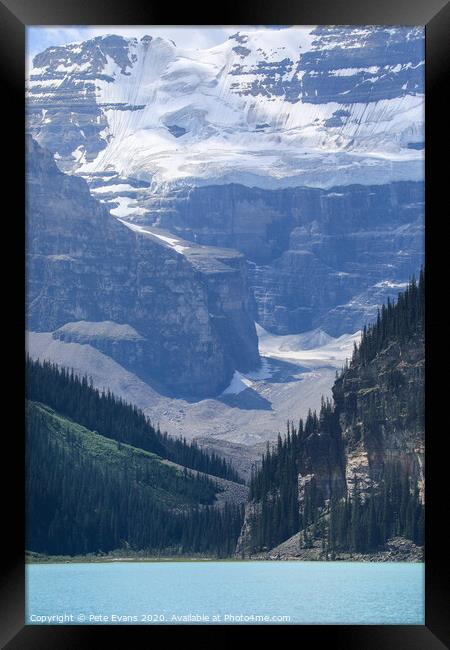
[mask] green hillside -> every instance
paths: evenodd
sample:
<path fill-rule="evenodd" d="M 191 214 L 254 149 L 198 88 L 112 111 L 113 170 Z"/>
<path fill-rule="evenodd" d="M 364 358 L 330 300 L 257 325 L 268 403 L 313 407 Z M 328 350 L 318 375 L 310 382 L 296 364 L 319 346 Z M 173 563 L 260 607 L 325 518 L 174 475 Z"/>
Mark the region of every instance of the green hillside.
<path fill-rule="evenodd" d="M 236 482 L 243 482 L 231 464 L 214 453 L 205 452 L 193 442 L 189 443 L 184 438 L 173 438 L 155 428 L 143 412 L 135 406 L 127 403 L 110 392 L 100 392 L 89 383 L 87 376 L 79 377 L 70 370 L 45 361 L 41 362 L 26 358 L 26 394 L 28 399 L 48 405 L 59 413 L 106 437 L 152 452 L 161 457 L 195 470 Z"/>
<path fill-rule="evenodd" d="M 27 482 L 27 549 L 39 553 L 65 555 L 106 552 L 123 547 L 153 552 L 182 553 L 206 553 L 223 556 L 233 552 L 242 521 L 242 507 L 227 505 L 221 509 L 214 506 L 215 494 L 220 490 L 212 479 L 188 470 L 181 470 L 153 453 L 103 436 L 61 415 L 45 405 L 32 401 L 27 402 Z"/>
<path fill-rule="evenodd" d="M 166 462 L 155 454 L 105 437 L 82 426 L 60 415 L 48 407 L 31 401 L 28 406 L 28 418 L 33 410 L 43 416 L 48 433 L 59 443 L 66 453 L 79 454 L 85 459 L 95 460 L 113 471 L 120 472 L 125 470 L 130 474 L 134 474 L 136 480 L 151 498 L 171 507 L 196 504 L 210 504 L 214 502 L 218 487 L 212 480 L 197 473 L 184 472 Z"/>

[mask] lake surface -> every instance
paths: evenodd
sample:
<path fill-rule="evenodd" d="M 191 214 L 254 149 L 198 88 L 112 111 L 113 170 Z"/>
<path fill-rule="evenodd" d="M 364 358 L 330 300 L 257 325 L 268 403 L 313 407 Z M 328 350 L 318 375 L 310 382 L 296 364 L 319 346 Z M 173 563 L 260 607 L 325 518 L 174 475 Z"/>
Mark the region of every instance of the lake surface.
<path fill-rule="evenodd" d="M 33 564 L 27 566 L 27 624 L 38 624 L 275 624 L 424 624 L 424 565 L 411 563 L 351 563 L 266 561 L 258 562 L 212 562 L 123 562 L 56 564 Z"/>

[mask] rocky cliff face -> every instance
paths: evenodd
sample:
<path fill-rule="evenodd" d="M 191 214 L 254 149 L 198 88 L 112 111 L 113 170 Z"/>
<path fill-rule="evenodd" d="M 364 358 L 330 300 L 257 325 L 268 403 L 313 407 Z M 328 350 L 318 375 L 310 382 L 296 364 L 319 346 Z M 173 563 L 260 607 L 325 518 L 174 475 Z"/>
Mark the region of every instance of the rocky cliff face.
<path fill-rule="evenodd" d="M 176 192 L 173 197 L 154 198 L 146 202 L 147 217 L 133 217 L 161 226 L 189 240 L 208 245 L 230 247 L 241 251 L 247 257 L 250 283 L 255 297 L 258 322 L 266 329 L 278 334 L 296 333 L 320 327 L 335 336 L 356 331 L 376 315 L 377 306 L 396 295 L 398 290 L 419 267 L 423 259 L 424 213 L 423 183 L 406 182 L 372 186 L 349 186 L 326 190 L 302 188 L 267 190 L 236 185 L 211 186 Z"/>
<path fill-rule="evenodd" d="M 140 224 L 161 227 L 196 244 L 233 248 L 245 254 L 257 322 L 274 334 L 298 333 L 319 327 L 334 335 L 354 332 L 376 315 L 376 308 L 394 294 L 421 265 L 423 254 L 424 40 L 421 28 L 376 26 L 372 27 L 329 27 L 239 31 L 210 50 L 185 50 L 160 37 L 126 38 L 114 34 L 46 50 L 35 56 L 28 83 L 27 124 L 34 137 L 53 153 L 59 168 L 84 176 L 94 194 L 110 208 L 113 215 Z"/>
<path fill-rule="evenodd" d="M 390 303 L 382 311 L 375 324 L 364 331 L 361 343 L 356 347 L 351 361 L 337 377 L 333 387 L 333 405 L 324 403 L 319 416 L 308 417 L 304 428 L 291 429 L 284 443 L 279 442 L 272 455 L 264 460 L 260 476 L 256 475 L 251 492 L 259 496 L 248 504 L 245 521 L 237 550 L 238 555 L 252 550 L 252 526 L 259 531 L 260 539 L 265 539 L 267 551 L 267 527 L 274 526 L 276 530 L 274 537 L 278 544 L 294 534 L 298 515 L 292 515 L 292 494 L 298 506 L 302 531 L 314 522 L 314 535 L 321 540 L 321 533 L 317 532 L 318 520 L 325 526 L 331 504 L 344 497 L 361 499 L 362 503 L 382 491 L 389 480 L 390 490 L 398 490 L 392 481 L 392 471 L 397 481 L 403 481 L 402 501 L 412 498 L 424 504 L 424 356 L 424 279 L 422 275 L 418 284 L 411 283 L 394 306 Z M 283 526 L 279 527 L 273 512 L 281 512 L 289 523 L 286 529 L 290 532 L 283 537 Z M 409 527 L 403 522 L 405 528 L 418 537 L 417 529 Z M 272 501 L 275 505 L 274 510 L 266 506 Z M 310 519 L 312 510 L 317 514 Z"/>
<path fill-rule="evenodd" d="M 187 256 L 184 246 L 174 247 L 149 232 L 131 230 L 111 216 L 99 202 L 92 198 L 85 182 L 81 179 L 65 175 L 58 170 L 50 154 L 42 149 L 30 138 L 28 142 L 27 167 L 27 328 L 36 331 L 54 331 L 54 338 L 90 344 L 103 350 L 166 390 L 196 395 L 214 394 L 225 387 L 236 369 L 248 370 L 259 362 L 254 322 L 249 312 L 250 306 L 244 261 L 241 255 L 225 251 L 215 256 L 210 250 L 193 247 Z"/>
<path fill-rule="evenodd" d="M 333 396 L 340 415 L 343 439 L 346 451 L 346 475 L 347 489 L 350 494 L 355 475 L 362 486 L 370 484 L 372 480 L 379 480 L 385 465 L 394 463 L 404 467 L 418 486 L 423 498 L 424 484 L 424 423 L 423 418 L 425 385 L 424 348 L 423 336 L 415 336 L 407 347 L 394 340 L 368 364 L 354 364 L 334 383 Z"/>

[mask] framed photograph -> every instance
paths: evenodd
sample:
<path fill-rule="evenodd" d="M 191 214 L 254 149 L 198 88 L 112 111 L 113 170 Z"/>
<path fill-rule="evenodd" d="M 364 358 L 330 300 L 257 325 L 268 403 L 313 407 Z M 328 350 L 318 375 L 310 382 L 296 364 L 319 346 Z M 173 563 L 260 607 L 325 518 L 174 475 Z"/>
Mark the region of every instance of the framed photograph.
<path fill-rule="evenodd" d="M 16 462 L 14 500 L 5 504 L 5 521 L 22 512 L 23 526 L 7 525 L 8 563 L 2 594 L 2 648 L 88 648 L 99 635 L 139 639 L 152 625 L 162 634 L 236 632 L 243 626 L 281 633 L 298 627 L 303 640 L 333 643 L 337 648 L 445 648 L 448 641 L 448 595 L 444 587 L 445 535 L 438 530 L 445 510 L 445 472 L 436 416 L 446 402 L 429 383 L 442 336 L 441 293 L 430 299 L 439 256 L 432 254 L 445 182 L 437 156 L 443 149 L 443 84 L 448 60 L 448 7 L 442 1 L 414 6 L 317 3 L 315 7 L 221 10 L 214 16 L 187 7 L 175 17 L 174 9 L 97 3 L 1 2 L 4 94 L 14 111 L 6 126 L 13 143 L 6 150 L 16 188 L 14 225 L 17 312 L 25 316 L 17 331 L 21 378 L 16 385 L 15 431 L 24 425 L 7 457 Z"/>

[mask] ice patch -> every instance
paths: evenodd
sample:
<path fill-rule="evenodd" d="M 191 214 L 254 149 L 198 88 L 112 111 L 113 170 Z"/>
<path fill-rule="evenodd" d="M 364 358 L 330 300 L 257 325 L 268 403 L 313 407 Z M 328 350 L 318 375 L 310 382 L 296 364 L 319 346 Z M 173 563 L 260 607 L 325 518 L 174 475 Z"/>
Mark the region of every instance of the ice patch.
<path fill-rule="evenodd" d="M 179 244 L 179 240 L 155 232 L 155 231 L 133 223 L 128 222 L 120 218 L 119 221 L 132 230 L 138 232 L 149 235 L 152 235 L 165 242 L 179 254 L 183 254 L 185 250 L 189 250 L 189 246 L 183 246 Z M 113 210 L 110 211 L 113 212 Z"/>
<path fill-rule="evenodd" d="M 110 213 L 117 217 L 123 217 L 127 216 L 131 214 L 145 214 L 145 210 L 137 205 L 136 199 L 131 199 L 127 197 L 118 196 L 114 198 L 114 202 L 119 204 L 117 207 L 110 209 Z M 123 222 L 127 225 L 129 223 Z"/>
<path fill-rule="evenodd" d="M 408 282 L 397 282 L 389 280 L 385 280 L 378 283 L 374 286 L 381 288 L 398 289 L 400 289 L 398 290 L 404 289 L 408 286 Z"/>
<path fill-rule="evenodd" d="M 332 337 L 321 330 L 313 330 L 302 334 L 286 335 L 273 335 L 256 323 L 256 328 L 259 341 L 259 351 L 261 356 L 270 358 L 290 360 L 302 363 L 307 366 L 320 364 L 341 368 L 346 359 L 351 357 L 354 345 L 360 341 L 361 331 L 350 334 L 345 334 L 337 338 Z"/>
<path fill-rule="evenodd" d="M 321 329 L 317 329 L 296 336 L 296 338 L 282 343 L 280 349 L 289 351 L 304 350 L 309 350 L 322 347 L 335 339 L 331 336 Z"/>
<path fill-rule="evenodd" d="M 238 371 L 235 371 L 230 384 L 222 393 L 222 395 L 233 394 L 238 394 L 251 387 L 256 383 L 266 380 L 271 378 L 273 373 L 268 359 L 262 357 L 262 363 L 259 369 L 245 373 L 245 374 Z"/>
<path fill-rule="evenodd" d="M 179 240 L 158 234 L 154 232 L 152 232 L 153 235 L 169 244 L 174 250 L 181 254 L 186 250 L 188 250 L 189 246 L 183 246 L 179 244 Z"/>
<path fill-rule="evenodd" d="M 109 193 L 109 192 L 113 193 L 125 191 L 133 191 L 135 192 L 142 188 L 135 188 L 128 184 L 115 184 L 113 185 L 109 185 L 98 187 L 91 188 L 90 191 L 96 193 Z"/>
<path fill-rule="evenodd" d="M 240 393 L 252 386 L 252 381 L 246 377 L 238 371 L 235 371 L 232 379 L 229 385 L 222 393 L 222 395 L 234 394 L 235 395 Z"/>
<path fill-rule="evenodd" d="M 83 145 L 79 145 L 71 154 L 72 158 L 79 164 L 83 164 L 85 161 L 85 149 Z"/>

